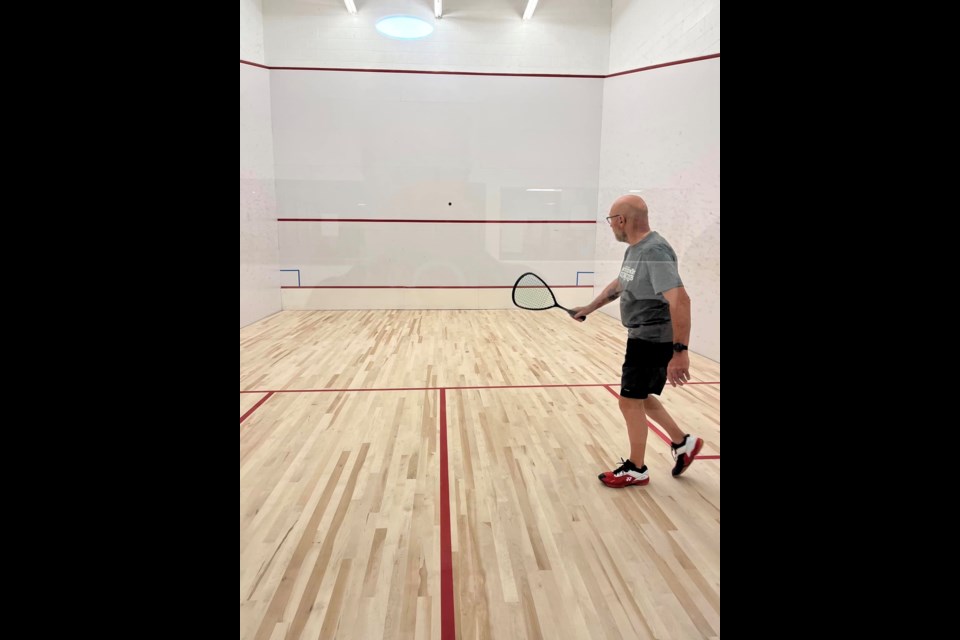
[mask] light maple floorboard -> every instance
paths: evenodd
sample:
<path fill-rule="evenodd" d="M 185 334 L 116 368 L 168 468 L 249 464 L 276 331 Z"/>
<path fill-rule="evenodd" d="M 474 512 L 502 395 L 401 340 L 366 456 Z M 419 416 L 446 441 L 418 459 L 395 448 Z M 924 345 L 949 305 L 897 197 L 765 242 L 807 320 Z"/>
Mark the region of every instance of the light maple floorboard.
<path fill-rule="evenodd" d="M 457 638 L 710 638 L 720 634 L 720 373 L 718 364 L 693 354 L 691 364 L 694 381 L 706 383 L 665 389 L 660 400 L 683 428 L 706 439 L 703 455 L 680 479 L 672 479 L 669 446 L 651 431 L 645 459 L 652 475 L 649 486 L 618 490 L 607 489 L 595 477 L 628 453 L 627 437 L 616 400 L 626 330 L 613 318 L 596 313 L 584 324 L 573 323 L 563 312 L 497 311 L 284 311 L 241 330 L 240 521 L 240 638 L 442 638 L 441 481 L 448 481 L 454 620 Z M 449 458 L 446 471 L 440 465 L 441 429 L 444 425 Z"/>

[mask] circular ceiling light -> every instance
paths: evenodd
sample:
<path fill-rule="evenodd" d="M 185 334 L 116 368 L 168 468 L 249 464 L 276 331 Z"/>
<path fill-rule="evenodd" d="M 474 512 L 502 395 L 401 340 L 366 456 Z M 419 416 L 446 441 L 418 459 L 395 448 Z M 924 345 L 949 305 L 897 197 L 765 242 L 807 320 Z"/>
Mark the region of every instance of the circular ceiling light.
<path fill-rule="evenodd" d="M 429 35 L 433 32 L 434 28 L 431 24 L 421 19 L 409 16 L 392 16 L 381 19 L 377 22 L 375 26 L 380 33 L 389 37 L 404 39 L 413 39 L 422 38 Z"/>

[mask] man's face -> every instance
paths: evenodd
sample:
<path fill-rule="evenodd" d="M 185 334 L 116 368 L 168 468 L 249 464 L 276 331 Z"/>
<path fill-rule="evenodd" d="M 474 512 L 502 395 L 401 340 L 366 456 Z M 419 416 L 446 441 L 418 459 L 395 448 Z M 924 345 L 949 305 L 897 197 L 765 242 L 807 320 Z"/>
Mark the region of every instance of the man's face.
<path fill-rule="evenodd" d="M 627 242 L 627 237 L 624 225 L 625 221 L 624 217 L 621 215 L 611 215 L 606 218 L 610 226 L 616 239 L 621 242 Z"/>

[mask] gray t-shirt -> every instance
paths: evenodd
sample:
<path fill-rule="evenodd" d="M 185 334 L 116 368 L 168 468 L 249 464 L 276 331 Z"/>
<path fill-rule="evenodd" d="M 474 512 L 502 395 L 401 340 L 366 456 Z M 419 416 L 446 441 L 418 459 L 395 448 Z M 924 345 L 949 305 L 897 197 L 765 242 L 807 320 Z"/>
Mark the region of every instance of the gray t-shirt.
<path fill-rule="evenodd" d="M 650 233 L 641 241 L 627 248 L 619 277 L 621 318 L 623 325 L 628 328 L 628 336 L 654 342 L 673 342 L 673 332 L 669 304 L 661 293 L 683 285 L 678 272 L 676 254 L 668 242 L 655 231 Z"/>

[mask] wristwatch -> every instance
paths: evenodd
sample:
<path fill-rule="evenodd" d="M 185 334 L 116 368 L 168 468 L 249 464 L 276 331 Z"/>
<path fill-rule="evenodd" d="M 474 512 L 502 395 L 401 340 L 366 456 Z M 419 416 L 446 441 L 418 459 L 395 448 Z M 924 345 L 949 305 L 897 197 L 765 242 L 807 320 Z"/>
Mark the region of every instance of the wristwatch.
<path fill-rule="evenodd" d="M 678 353 L 683 351 L 688 350 L 688 346 L 684 344 L 680 343 L 674 343 L 673 346 L 673 350 Z"/>

